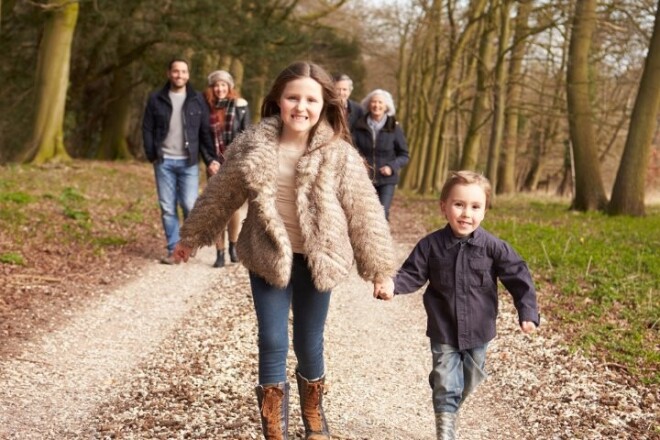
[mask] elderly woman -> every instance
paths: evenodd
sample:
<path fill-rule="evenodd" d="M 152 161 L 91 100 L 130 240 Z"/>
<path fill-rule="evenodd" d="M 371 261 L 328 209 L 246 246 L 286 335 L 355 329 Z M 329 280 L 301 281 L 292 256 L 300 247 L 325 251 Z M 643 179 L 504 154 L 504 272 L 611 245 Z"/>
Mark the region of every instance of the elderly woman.
<path fill-rule="evenodd" d="M 389 211 L 399 176 L 399 172 L 409 161 L 408 147 L 402 130 L 395 118 L 395 108 L 391 93 L 381 89 L 377 89 L 369 93 L 362 101 L 361 104 L 366 114 L 355 123 L 352 134 L 354 144 L 368 163 L 371 180 L 377 191 L 379 199 L 384 208 L 386 216 L 389 220 Z"/>
<path fill-rule="evenodd" d="M 226 155 L 226 151 L 236 136 L 247 128 L 250 124 L 250 115 L 247 101 L 239 96 L 235 88 L 234 79 L 227 71 L 218 70 L 209 74 L 207 80 L 208 84 L 204 95 L 210 108 L 210 124 L 217 156 L 222 164 Z M 239 262 L 235 246 L 240 231 L 245 209 L 241 208 L 234 213 L 229 221 L 227 230 L 229 239 L 229 257 L 232 262 Z M 218 236 L 216 242 L 217 257 L 213 267 L 219 268 L 225 265 L 225 234 L 223 230 Z M 219 168 L 214 169 L 210 168 L 206 170 L 209 177 L 217 173 Z"/>

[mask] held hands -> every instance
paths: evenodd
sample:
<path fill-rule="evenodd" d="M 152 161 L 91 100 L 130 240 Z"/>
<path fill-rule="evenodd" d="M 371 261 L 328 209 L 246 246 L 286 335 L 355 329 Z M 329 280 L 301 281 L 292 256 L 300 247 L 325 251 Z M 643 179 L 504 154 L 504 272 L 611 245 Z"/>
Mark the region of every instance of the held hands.
<path fill-rule="evenodd" d="M 533 322 L 529 321 L 523 321 L 521 324 L 521 328 L 522 332 L 526 334 L 530 334 L 534 332 L 536 328 L 536 326 Z"/>
<path fill-rule="evenodd" d="M 182 261 L 187 262 L 192 255 L 193 257 L 193 249 L 180 243 L 177 243 L 173 251 L 173 255 L 175 263 L 178 264 Z"/>
<path fill-rule="evenodd" d="M 391 277 L 381 281 L 374 281 L 374 290 L 373 294 L 374 298 L 379 299 L 386 300 L 391 300 L 394 295 L 394 283 Z"/>

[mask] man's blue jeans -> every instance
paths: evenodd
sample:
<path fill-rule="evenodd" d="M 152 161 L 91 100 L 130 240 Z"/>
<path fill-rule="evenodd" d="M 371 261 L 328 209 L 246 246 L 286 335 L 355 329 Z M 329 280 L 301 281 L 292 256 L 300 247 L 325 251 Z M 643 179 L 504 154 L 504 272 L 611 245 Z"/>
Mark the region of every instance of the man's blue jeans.
<path fill-rule="evenodd" d="M 456 413 L 469 394 L 473 392 L 476 388 L 487 376 L 484 370 L 487 345 L 471 349 L 459 351 L 456 347 L 431 341 L 431 348 L 433 360 L 433 369 L 429 376 L 430 385 L 433 390 L 433 406 L 436 413 L 444 412 Z"/>
<path fill-rule="evenodd" d="M 287 286 L 283 289 L 270 285 L 262 278 L 251 272 L 250 279 L 254 304 L 258 322 L 259 380 L 260 385 L 286 382 L 286 363 L 289 345 L 288 325 L 289 321 L 289 309 L 293 311 L 293 346 L 297 361 L 296 369 L 302 376 L 311 381 L 324 376 L 324 329 L 330 302 L 331 292 L 322 292 L 316 289 L 304 255 L 294 254 L 291 280 Z"/>
<path fill-rule="evenodd" d="M 199 190 L 199 168 L 197 164 L 190 166 L 187 159 L 164 159 L 163 163 L 154 163 L 154 170 L 162 221 L 166 237 L 168 254 L 172 252 L 179 239 L 179 219 L 176 206 L 180 205 L 185 219 L 194 206 Z"/>

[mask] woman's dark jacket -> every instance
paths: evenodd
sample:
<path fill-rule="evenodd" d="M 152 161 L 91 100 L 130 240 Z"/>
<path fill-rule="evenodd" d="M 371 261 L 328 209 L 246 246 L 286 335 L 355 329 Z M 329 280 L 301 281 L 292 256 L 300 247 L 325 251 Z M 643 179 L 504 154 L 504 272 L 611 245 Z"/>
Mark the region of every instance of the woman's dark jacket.
<path fill-rule="evenodd" d="M 402 130 L 393 116 L 387 116 L 387 120 L 374 141 L 372 132 L 367 122 L 368 114 L 360 118 L 355 124 L 352 131 L 353 142 L 355 146 L 368 163 L 369 167 L 369 175 L 374 185 L 397 184 L 400 170 L 409 162 L 409 154 L 407 144 Z M 387 164 L 393 171 L 392 176 L 383 176 L 378 170 Z"/>
<path fill-rule="evenodd" d="M 198 163 L 200 153 L 206 165 L 217 159 L 215 153 L 209 125 L 209 110 L 203 96 L 193 89 L 191 85 L 186 84 L 186 97 L 182 109 L 184 133 L 184 149 L 188 152 L 189 158 L 188 162 L 191 166 Z M 169 97 L 170 83 L 168 82 L 163 88 L 150 94 L 146 107 L 143 120 L 143 139 L 145 155 L 150 162 L 163 162 L 162 144 L 168 134 L 172 110 L 172 104 Z"/>

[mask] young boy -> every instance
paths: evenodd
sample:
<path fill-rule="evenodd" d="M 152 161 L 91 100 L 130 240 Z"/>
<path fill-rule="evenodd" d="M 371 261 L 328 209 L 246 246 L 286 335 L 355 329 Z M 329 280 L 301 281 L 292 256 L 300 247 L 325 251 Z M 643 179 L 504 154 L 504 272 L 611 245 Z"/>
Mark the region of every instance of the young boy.
<path fill-rule="evenodd" d="M 535 289 L 527 265 L 508 243 L 479 228 L 490 202 L 491 184 L 482 175 L 469 171 L 452 172 L 441 191 L 440 208 L 448 222 L 447 226 L 428 235 L 419 241 L 399 271 L 394 281 L 394 294 L 405 294 L 415 292 L 429 280 L 423 299 L 428 318 L 427 331 L 431 344 L 433 367 L 429 377 L 432 392 L 438 440 L 454 440 L 456 418 L 460 407 L 467 397 L 486 377 L 484 370 L 487 344 L 495 337 L 498 306 L 497 278 L 513 296 L 523 333 L 531 333 L 539 323 Z M 386 300 L 389 292 L 382 292 L 381 297 Z"/>

